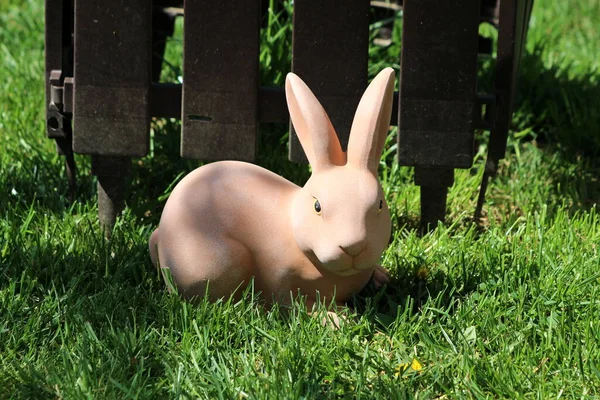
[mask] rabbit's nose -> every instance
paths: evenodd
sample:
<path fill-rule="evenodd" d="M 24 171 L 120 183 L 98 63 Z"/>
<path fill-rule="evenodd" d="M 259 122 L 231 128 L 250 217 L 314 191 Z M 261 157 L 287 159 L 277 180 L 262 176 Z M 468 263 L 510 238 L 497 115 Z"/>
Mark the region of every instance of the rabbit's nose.
<path fill-rule="evenodd" d="M 340 245 L 339 247 L 347 254 L 353 257 L 357 256 L 359 254 L 363 251 L 366 246 L 365 242 L 360 241 L 352 244 L 346 245 Z"/>

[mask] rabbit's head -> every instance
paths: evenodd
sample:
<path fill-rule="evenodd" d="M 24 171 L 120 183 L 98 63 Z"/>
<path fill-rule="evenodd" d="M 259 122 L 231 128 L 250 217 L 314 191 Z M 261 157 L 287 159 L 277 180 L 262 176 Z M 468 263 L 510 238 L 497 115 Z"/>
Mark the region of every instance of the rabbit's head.
<path fill-rule="evenodd" d="M 295 197 L 291 210 L 292 229 L 296 242 L 309 259 L 318 266 L 339 275 L 349 276 L 374 267 L 388 243 L 391 229 L 390 215 L 377 174 L 377 169 L 389 127 L 394 87 L 394 72 L 392 68 L 386 68 L 371 82 L 361 99 L 352 124 L 347 153 L 343 151 L 333 127 L 324 109 L 311 91 L 301 79 L 292 73 L 288 74 L 286 81 L 286 95 L 291 119 L 303 148 L 312 167 L 312 175 Z"/>

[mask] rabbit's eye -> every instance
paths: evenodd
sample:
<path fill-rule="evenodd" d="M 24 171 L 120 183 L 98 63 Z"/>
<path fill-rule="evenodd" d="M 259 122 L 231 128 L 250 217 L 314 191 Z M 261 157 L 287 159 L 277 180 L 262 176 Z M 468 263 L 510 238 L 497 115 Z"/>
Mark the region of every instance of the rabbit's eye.
<path fill-rule="evenodd" d="M 321 206 L 319 200 L 315 198 L 314 201 L 314 209 L 317 214 L 317 215 L 321 215 Z"/>
<path fill-rule="evenodd" d="M 384 200 L 380 199 L 378 212 L 381 212 L 383 208 L 383 201 Z"/>

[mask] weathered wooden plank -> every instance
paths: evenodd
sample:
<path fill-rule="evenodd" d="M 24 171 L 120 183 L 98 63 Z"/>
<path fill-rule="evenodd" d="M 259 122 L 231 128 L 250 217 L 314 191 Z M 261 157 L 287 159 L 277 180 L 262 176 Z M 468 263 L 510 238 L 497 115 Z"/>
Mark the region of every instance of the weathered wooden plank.
<path fill-rule="evenodd" d="M 500 2 L 499 17 L 498 42 L 496 69 L 495 92 L 497 99 L 497 116 L 496 123 L 490 134 L 489 157 L 495 165 L 505 154 L 510 121 L 512 116 L 514 96 L 516 91 L 518 73 L 524 44 L 526 39 L 527 29 L 533 5 L 533 0 L 504 0 Z"/>
<path fill-rule="evenodd" d="M 97 176 L 98 206 L 98 214 L 100 223 L 104 230 L 107 237 L 110 238 L 114 224 L 118 215 L 123 209 L 126 184 L 126 178 L 129 173 L 131 165 L 131 160 L 129 157 L 99 156 L 93 155 L 92 158 L 92 173 Z"/>
<path fill-rule="evenodd" d="M 344 151 L 347 145 L 352 120 L 361 96 L 367 85 L 369 5 L 369 0 L 341 1 L 297 0 L 294 4 L 293 45 L 292 70 L 309 86 L 326 110 L 339 137 Z M 290 159 L 294 161 L 306 161 L 305 156 L 296 135 L 292 134 L 290 138 Z"/>
<path fill-rule="evenodd" d="M 259 52 L 260 2 L 252 1 L 237 2 L 229 1 L 216 2 L 205 0 L 185 1 L 184 8 L 185 17 L 184 32 L 184 79 L 181 153 L 183 157 L 207 160 L 237 159 L 251 161 L 255 158 L 258 122 Z"/>
<path fill-rule="evenodd" d="M 259 121 L 269 123 L 282 123 L 289 122 L 289 113 L 287 106 L 284 88 L 268 87 L 261 87 L 259 91 Z"/>
<path fill-rule="evenodd" d="M 479 0 L 460 0 L 449 2 L 442 2 L 435 0 L 405 0 L 404 7 L 399 122 L 399 160 L 402 165 L 429 167 L 467 168 L 471 166 L 474 153 L 473 147 L 474 131 L 474 114 L 476 99 L 476 83 L 478 40 Z"/>
<path fill-rule="evenodd" d="M 495 122 L 490 134 L 487 159 L 474 215 L 474 220 L 479 220 L 485 199 L 485 195 L 490 177 L 496 174 L 499 161 L 505 154 L 510 123 L 512 116 L 513 103 L 521 57 L 526 39 L 528 25 L 533 5 L 533 0 L 501 0 L 499 7 L 499 26 L 495 84 L 496 106 Z"/>
<path fill-rule="evenodd" d="M 149 101 L 152 63 L 151 48 L 151 2 L 142 0 L 78 0 L 75 4 L 75 78 L 74 101 L 74 150 L 79 153 L 118 156 L 143 156 L 147 154 L 149 145 Z"/>
<path fill-rule="evenodd" d="M 151 113 L 152 117 L 167 118 L 181 118 L 181 107 L 182 85 L 170 83 L 153 83 L 151 89 L 152 96 Z M 258 107 L 259 121 L 267 123 L 284 123 L 289 122 L 289 114 L 286 102 L 284 89 L 279 87 L 260 87 L 259 92 Z M 390 125 L 397 125 L 398 100 L 398 92 L 394 92 L 394 97 L 391 121 Z"/>

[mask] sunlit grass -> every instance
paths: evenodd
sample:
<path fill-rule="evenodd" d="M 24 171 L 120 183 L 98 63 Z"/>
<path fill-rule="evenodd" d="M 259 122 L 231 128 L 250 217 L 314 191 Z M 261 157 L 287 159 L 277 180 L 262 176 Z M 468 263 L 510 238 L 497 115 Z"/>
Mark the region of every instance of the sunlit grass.
<path fill-rule="evenodd" d="M 335 332 L 308 315 L 301 302 L 289 310 L 264 310 L 251 290 L 243 300 L 191 305 L 164 290 L 164 283 L 150 266 L 146 244 L 172 183 L 199 163 L 178 158 L 178 121 L 153 121 L 153 155 L 134 161 L 126 207 L 110 242 L 105 240 L 97 223 L 94 184 L 86 156 L 76 157 L 80 168 L 77 201 L 70 206 L 61 158 L 44 135 L 43 48 L 43 1 L 8 2 L 0 0 L 0 331 L 0 398 L 347 398 L 591 398 L 600 396 L 600 220 L 597 210 L 600 188 L 598 111 L 600 5 L 594 0 L 571 2 L 536 1 L 507 157 L 490 185 L 483 223 L 475 226 L 471 221 L 485 153 L 485 133 L 473 169 L 456 171 L 454 185 L 449 191 L 448 223 L 423 237 L 418 234 L 419 190 L 412 182 L 413 172 L 394 163 L 395 139 L 391 132 L 379 173 L 393 214 L 393 241 L 381 260 L 395 279 L 383 292 L 368 291 L 354 300 L 348 321 Z M 271 14 L 269 30 L 262 31 L 261 78 L 264 85 L 278 85 L 289 66 L 290 15 Z M 259 163 L 299 183 L 307 177 L 307 168 L 286 161 L 286 125 L 261 127 Z M 181 21 L 170 44 L 163 79 L 174 81 L 180 75 Z M 397 41 L 391 49 L 371 48 L 371 77 L 380 66 L 395 62 L 391 52 L 399 48 Z"/>

